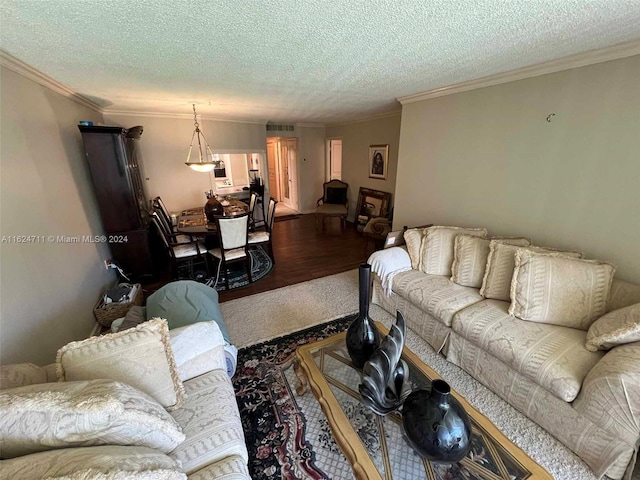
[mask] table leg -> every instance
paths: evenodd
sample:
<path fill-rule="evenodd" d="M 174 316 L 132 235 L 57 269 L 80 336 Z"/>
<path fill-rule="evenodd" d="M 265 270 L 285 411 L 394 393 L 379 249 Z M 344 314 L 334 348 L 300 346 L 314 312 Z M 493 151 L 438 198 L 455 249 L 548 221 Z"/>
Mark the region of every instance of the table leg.
<path fill-rule="evenodd" d="M 308 389 L 308 381 L 306 377 L 305 373 L 300 364 L 299 358 L 294 358 L 293 364 L 294 372 L 296 376 L 298 381 L 295 387 L 297 395 L 300 396 L 304 395 Z"/>

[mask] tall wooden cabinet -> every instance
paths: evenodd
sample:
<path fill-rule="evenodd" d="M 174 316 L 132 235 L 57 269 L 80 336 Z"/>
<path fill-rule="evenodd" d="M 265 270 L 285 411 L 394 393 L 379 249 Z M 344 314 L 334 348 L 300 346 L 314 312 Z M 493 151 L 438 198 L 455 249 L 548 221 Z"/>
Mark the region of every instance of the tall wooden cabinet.
<path fill-rule="evenodd" d="M 108 239 L 114 261 L 126 272 L 130 273 L 137 280 L 153 273 L 149 230 L 148 213 L 150 206 L 145 190 L 137 153 L 139 139 L 127 138 L 127 129 L 119 127 L 87 126 L 78 126 L 82 134 L 86 156 L 105 233 Z"/>

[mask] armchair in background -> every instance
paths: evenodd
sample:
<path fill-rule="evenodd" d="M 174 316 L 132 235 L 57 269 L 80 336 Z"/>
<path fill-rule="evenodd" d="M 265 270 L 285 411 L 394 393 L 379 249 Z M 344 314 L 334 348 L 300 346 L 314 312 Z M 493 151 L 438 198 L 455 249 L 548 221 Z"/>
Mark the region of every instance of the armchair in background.
<path fill-rule="evenodd" d="M 317 200 L 316 209 L 316 227 L 320 226 L 324 230 L 324 222 L 327 217 L 336 217 L 340 218 L 342 228 L 346 228 L 346 220 L 348 212 L 348 197 L 347 199 L 348 184 L 339 180 L 335 179 L 323 184 L 323 196 Z"/>

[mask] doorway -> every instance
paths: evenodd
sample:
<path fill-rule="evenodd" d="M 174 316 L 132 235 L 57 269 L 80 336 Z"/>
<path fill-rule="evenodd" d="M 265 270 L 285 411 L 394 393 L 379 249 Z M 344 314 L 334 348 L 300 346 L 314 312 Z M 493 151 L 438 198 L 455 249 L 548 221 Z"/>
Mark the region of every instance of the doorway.
<path fill-rule="evenodd" d="M 268 172 L 270 191 L 270 195 L 277 200 L 282 206 L 292 210 L 296 213 L 299 211 L 298 188 L 297 159 L 298 141 L 297 137 L 267 137 L 267 150 Z"/>
<path fill-rule="evenodd" d="M 342 139 L 327 139 L 327 180 L 331 180 L 335 179 L 342 180 Z"/>

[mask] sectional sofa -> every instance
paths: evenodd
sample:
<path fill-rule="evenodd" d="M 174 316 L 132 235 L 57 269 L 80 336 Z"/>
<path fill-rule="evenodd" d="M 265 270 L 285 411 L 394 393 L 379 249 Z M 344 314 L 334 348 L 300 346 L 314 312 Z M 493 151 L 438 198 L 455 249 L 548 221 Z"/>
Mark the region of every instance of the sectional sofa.
<path fill-rule="evenodd" d="M 0 370 L 0 480 L 23 479 L 70 478 L 198 480 L 249 480 L 248 456 L 234 390 L 228 374 L 222 333 L 215 321 L 201 322 L 169 331 L 165 319 L 153 319 L 124 331 L 69 344 L 60 349 L 56 363 L 43 368 L 32 364 L 3 365 Z"/>
<path fill-rule="evenodd" d="M 604 262 L 585 260 L 579 252 L 563 252 L 531 246 L 526 238 L 488 238 L 486 229 L 435 226 L 424 229 L 409 229 L 404 234 L 406 245 L 375 252 L 369 259 L 374 274 L 373 302 L 392 314 L 400 309 L 408 326 L 451 362 L 459 366 L 557 438 L 586 462 L 598 477 L 605 475 L 615 479 L 631 477 L 640 440 L 640 286 L 613 279 L 615 267 Z"/>

